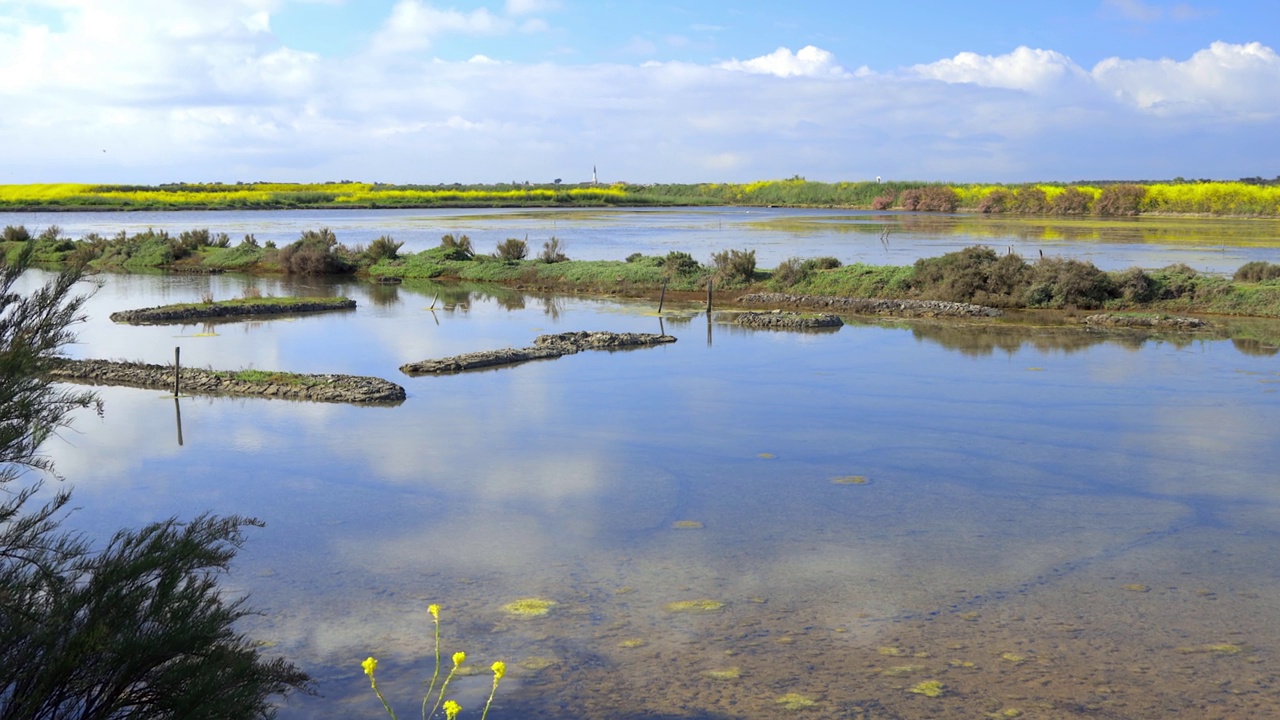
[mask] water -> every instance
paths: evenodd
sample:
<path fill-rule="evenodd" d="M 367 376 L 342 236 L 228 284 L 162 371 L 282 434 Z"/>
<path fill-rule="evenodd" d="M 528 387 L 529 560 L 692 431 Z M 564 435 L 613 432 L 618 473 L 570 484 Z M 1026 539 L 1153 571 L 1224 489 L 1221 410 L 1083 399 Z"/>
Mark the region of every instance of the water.
<path fill-rule="evenodd" d="M 584 260 L 620 260 L 635 252 L 653 255 L 682 250 L 707 264 L 712 253 L 730 249 L 755 249 L 760 267 L 775 267 L 789 257 L 834 256 L 846 263 L 901 265 L 979 244 L 1016 252 L 1031 260 L 1043 254 L 1087 259 L 1106 271 L 1136 266 L 1151 269 L 1182 262 L 1204 272 L 1230 273 L 1249 260 L 1280 262 L 1280 220 L 1241 218 L 1167 218 L 1097 219 L 1041 218 L 779 208 L 719 208 L 617 209 L 463 209 L 126 212 L 4 213 L 4 224 L 25 225 L 34 234 L 56 223 L 67 237 L 79 238 L 91 232 L 110 237 L 123 230 L 132 234 L 155 228 L 175 235 L 198 227 L 228 234 L 234 244 L 247 234 L 282 246 L 297 239 L 303 231 L 327 227 L 346 245 L 364 245 L 385 234 L 403 242 L 405 253 L 436 247 L 445 233 L 469 235 L 477 252 L 490 253 L 505 238 L 527 239 L 533 254 L 553 235 L 566 245 L 569 258 Z"/>
<path fill-rule="evenodd" d="M 323 698 L 293 698 L 283 718 L 375 717 L 382 712 L 358 666 L 369 653 L 380 657 L 379 684 L 405 716 L 416 716 L 422 681 L 431 675 L 430 601 L 443 605 L 445 653 L 464 648 L 477 668 L 503 658 L 511 667 L 490 717 L 774 717 L 788 692 L 813 699 L 808 717 L 976 717 L 1018 708 L 1029 718 L 1089 713 L 1112 717 L 1280 717 L 1276 696 L 1280 564 L 1273 554 L 1280 528 L 1278 368 L 1273 348 L 1219 335 L 1161 338 L 1026 325 L 850 324 L 836 332 L 797 334 L 713 324 L 683 308 L 661 322 L 676 344 L 617 353 L 592 352 L 500 370 L 443 377 L 406 378 L 395 369 L 405 362 L 475 350 L 526 345 L 541 333 L 574 330 L 659 331 L 651 305 L 415 284 L 385 289 L 356 281 L 108 275 L 92 300 L 73 355 L 167 362 L 180 344 L 185 365 L 375 374 L 403 384 L 410 397 L 396 407 L 359 407 L 234 398 L 185 398 L 178 403 L 156 391 L 102 387 L 106 417 L 85 414 L 47 448 L 75 488 L 73 525 L 103 539 L 118 527 L 207 511 L 261 517 L 227 582 L 264 612 L 244 629 L 316 676 Z M 356 312 L 244 323 L 147 327 L 114 326 L 105 317 L 114 310 L 238 293 L 250 285 L 269 293 L 346 294 L 359 302 Z M 490 681 L 483 672 L 452 684 L 471 717 L 483 703 Z M 502 606 L 528 596 L 557 602 L 544 618 L 514 618 Z M 723 602 L 713 612 L 672 612 L 670 602 Z M 938 699 L 908 692 L 926 679 L 946 686 Z M 866 484 L 832 482 L 863 475 Z"/>

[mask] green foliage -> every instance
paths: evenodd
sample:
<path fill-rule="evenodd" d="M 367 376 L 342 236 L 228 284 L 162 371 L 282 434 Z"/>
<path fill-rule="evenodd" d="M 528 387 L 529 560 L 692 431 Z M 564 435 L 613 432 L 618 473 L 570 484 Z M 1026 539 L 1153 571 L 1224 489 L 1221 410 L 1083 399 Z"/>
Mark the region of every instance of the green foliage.
<path fill-rule="evenodd" d="M 1087 193 L 1075 187 L 1067 187 L 1049 202 L 1049 213 L 1061 215 L 1084 215 L 1089 213 L 1092 205 L 1092 197 Z"/>
<path fill-rule="evenodd" d="M 1045 190 L 1041 187 L 1032 185 L 1019 188 L 1014 192 L 1012 202 L 1007 205 L 1008 211 L 1024 214 L 1048 214 L 1052 209 Z"/>
<path fill-rule="evenodd" d="M 662 265 L 670 275 L 677 275 L 688 276 L 701 272 L 703 268 L 699 262 L 689 253 L 681 251 L 671 251 L 662 259 Z"/>
<path fill-rule="evenodd" d="M 1026 265 L 1020 256 L 1013 254 L 1001 256 L 989 247 L 975 246 L 934 258 L 923 258 L 916 261 L 911 281 L 912 288 L 923 297 L 954 302 L 969 302 L 999 306 L 1012 306 L 1018 304 L 1025 283 Z"/>
<path fill-rule="evenodd" d="M 470 238 L 466 234 L 456 237 L 452 234 L 447 234 L 442 236 L 439 248 L 443 250 L 445 259 L 456 260 L 469 260 L 473 258 L 475 254 Z"/>
<path fill-rule="evenodd" d="M 26 242 L 30 240 L 32 236 L 24 225 L 13 226 L 9 225 L 4 227 L 2 236 L 3 242 Z"/>
<path fill-rule="evenodd" d="M 395 241 L 390 235 L 383 235 L 371 242 L 364 252 L 365 257 L 369 263 L 375 263 L 382 260 L 393 260 L 397 258 L 399 250 L 405 244 L 401 241 Z"/>
<path fill-rule="evenodd" d="M 1033 265 L 1025 298 L 1027 305 L 1033 307 L 1074 307 L 1088 309 L 1101 307 L 1104 303 L 1115 296 L 1115 288 L 1110 276 L 1090 263 L 1072 259 L 1056 258 L 1043 258 Z"/>
<path fill-rule="evenodd" d="M 517 261 L 525 259 L 528 254 L 528 245 L 527 241 L 516 238 L 508 238 L 497 245 L 495 252 L 495 256 L 505 261 Z"/>
<path fill-rule="evenodd" d="M 554 236 L 544 243 L 543 247 L 538 259 L 547 264 L 563 262 L 569 260 L 563 251 L 565 248 L 564 244 Z"/>
<path fill-rule="evenodd" d="M 989 193 L 983 198 L 978 207 L 978 212 L 986 214 L 995 214 L 1007 212 L 1013 207 L 1015 198 L 1013 193 L 1005 189 L 997 188 Z"/>
<path fill-rule="evenodd" d="M 1113 274 L 1112 281 L 1117 296 L 1130 303 L 1147 303 L 1157 298 L 1157 287 L 1155 281 L 1141 268 L 1135 267 Z"/>
<path fill-rule="evenodd" d="M 712 254 L 712 263 L 718 280 L 731 283 L 736 282 L 748 283 L 753 280 L 756 266 L 755 249 L 743 251 L 743 250 L 732 249 Z"/>
<path fill-rule="evenodd" d="M 841 264 L 837 258 L 831 257 L 825 257 L 805 259 L 792 257 L 788 259 L 779 265 L 772 273 L 772 283 L 776 290 L 784 290 L 808 280 L 815 272 L 839 268 Z"/>
<path fill-rule="evenodd" d="M 317 274 L 336 274 L 354 271 L 354 266 L 338 252 L 338 243 L 335 235 L 328 227 L 317 230 L 304 231 L 299 239 L 279 251 L 278 260 L 281 270 L 288 274 L 312 275 Z"/>
<path fill-rule="evenodd" d="M 1239 282 L 1262 282 L 1280 279 L 1280 264 L 1275 264 L 1262 261 L 1251 261 L 1240 267 L 1233 275 L 1233 279 Z"/>
<path fill-rule="evenodd" d="M 216 584 L 242 542 L 241 527 L 261 524 L 248 518 L 202 516 L 187 524 L 171 520 L 119 532 L 98 552 L 80 534 L 60 529 L 70 498 L 64 490 L 34 511 L 27 507 L 40 488 L 38 483 L 16 492 L 6 489 L 0 507 L 0 717 L 16 720 L 43 718 L 230 718 L 271 716 L 274 696 L 308 688 L 308 676 L 286 661 L 262 659 L 257 645 L 233 629 L 235 622 L 251 612 L 241 601 L 225 599 Z M 81 274 L 71 269 L 25 297 L 11 291 L 32 258 L 32 244 L 16 260 L 0 269 L 0 487 L 16 481 L 25 469 L 52 471 L 47 459 L 38 452 L 42 441 L 67 422 L 70 411 L 97 404 L 93 394 L 57 389 L 44 375 L 73 336 L 69 330 L 78 319 L 85 297 L 71 294 Z"/>

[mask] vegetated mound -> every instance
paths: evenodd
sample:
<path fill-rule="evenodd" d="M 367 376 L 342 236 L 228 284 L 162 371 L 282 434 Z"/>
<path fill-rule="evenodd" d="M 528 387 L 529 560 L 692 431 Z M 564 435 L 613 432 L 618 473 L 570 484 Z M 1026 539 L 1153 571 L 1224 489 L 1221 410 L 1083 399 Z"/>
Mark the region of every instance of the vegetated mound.
<path fill-rule="evenodd" d="M 616 350 L 644 347 L 675 342 L 676 338 L 666 334 L 594 332 L 580 331 L 538 336 L 532 347 L 475 352 L 433 360 L 426 360 L 401 366 L 401 371 L 408 375 L 441 374 L 507 366 L 535 360 L 556 358 L 586 350 Z"/>
<path fill-rule="evenodd" d="M 195 368 L 181 368 L 179 380 L 180 392 L 188 394 L 253 396 L 298 400 L 363 404 L 376 403 L 399 403 L 405 399 L 404 387 L 376 377 L 335 374 L 301 374 L 259 371 L 218 371 Z M 50 370 L 49 375 L 55 380 L 107 385 L 121 385 L 161 390 L 173 390 L 175 381 L 173 365 L 166 365 L 89 359 L 85 360 L 62 360 Z"/>
<path fill-rule="evenodd" d="M 1100 313 L 1084 317 L 1082 321 L 1085 325 L 1101 326 L 1190 330 L 1206 329 L 1211 326 L 1208 322 L 1197 318 L 1156 314 L 1130 314 Z"/>
<path fill-rule="evenodd" d="M 301 298 L 294 301 L 258 302 L 230 301 L 222 303 L 184 304 L 120 311 L 109 315 L 112 322 L 132 324 L 151 324 L 180 323 L 194 320 L 275 314 L 296 314 L 351 309 L 356 308 L 356 301 L 348 298 Z"/>
<path fill-rule="evenodd" d="M 890 315 L 906 317 L 999 317 L 1004 313 L 999 309 L 967 303 L 932 300 L 854 298 L 828 296 L 796 295 L 780 293 L 753 293 L 738 297 L 737 303 L 748 305 L 763 305 L 833 309 L 848 313 L 859 314 Z"/>
<path fill-rule="evenodd" d="M 838 328 L 845 324 L 838 316 L 824 313 L 799 313 L 774 310 L 770 312 L 750 312 L 736 313 L 734 319 L 737 324 L 752 327 L 760 327 L 780 329 L 805 329 Z"/>

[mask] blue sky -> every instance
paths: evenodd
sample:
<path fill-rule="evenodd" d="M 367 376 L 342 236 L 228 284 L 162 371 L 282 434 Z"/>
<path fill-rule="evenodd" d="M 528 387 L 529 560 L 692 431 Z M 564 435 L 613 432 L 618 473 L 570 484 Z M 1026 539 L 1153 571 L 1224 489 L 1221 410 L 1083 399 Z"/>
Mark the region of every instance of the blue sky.
<path fill-rule="evenodd" d="M 110 0 L 0 0 L 0 137 L 6 138 L 0 183 L 355 180 L 410 183 L 587 180 L 596 165 L 603 181 L 660 182 L 746 181 L 800 175 L 817 180 L 902 179 L 1013 182 L 1041 180 L 1276 177 L 1280 169 L 1280 3 L 1269 1 L 1066 0 L 1059 2 L 646 2 L 555 0 Z"/>

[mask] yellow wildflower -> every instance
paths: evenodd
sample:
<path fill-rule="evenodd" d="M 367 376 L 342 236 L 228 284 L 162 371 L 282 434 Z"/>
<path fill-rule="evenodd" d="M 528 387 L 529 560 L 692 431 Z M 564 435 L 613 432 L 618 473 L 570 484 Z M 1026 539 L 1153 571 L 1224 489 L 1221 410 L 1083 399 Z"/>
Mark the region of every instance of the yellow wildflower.
<path fill-rule="evenodd" d="M 461 651 L 452 654 L 452 660 L 455 668 L 462 665 L 466 658 L 466 653 Z"/>
<path fill-rule="evenodd" d="M 371 656 L 362 662 L 362 667 L 366 675 L 373 679 L 377 664 L 377 659 Z"/>
<path fill-rule="evenodd" d="M 506 664 L 502 661 L 495 661 L 491 667 L 495 677 L 495 682 L 505 676 L 506 669 Z"/>
<path fill-rule="evenodd" d="M 438 604 L 432 604 L 428 606 L 428 611 L 433 618 L 434 621 L 438 623 L 439 619 L 439 614 L 440 608 Z"/>
<path fill-rule="evenodd" d="M 443 705 L 447 720 L 454 720 L 462 709 L 458 703 L 452 700 L 446 700 Z"/>

